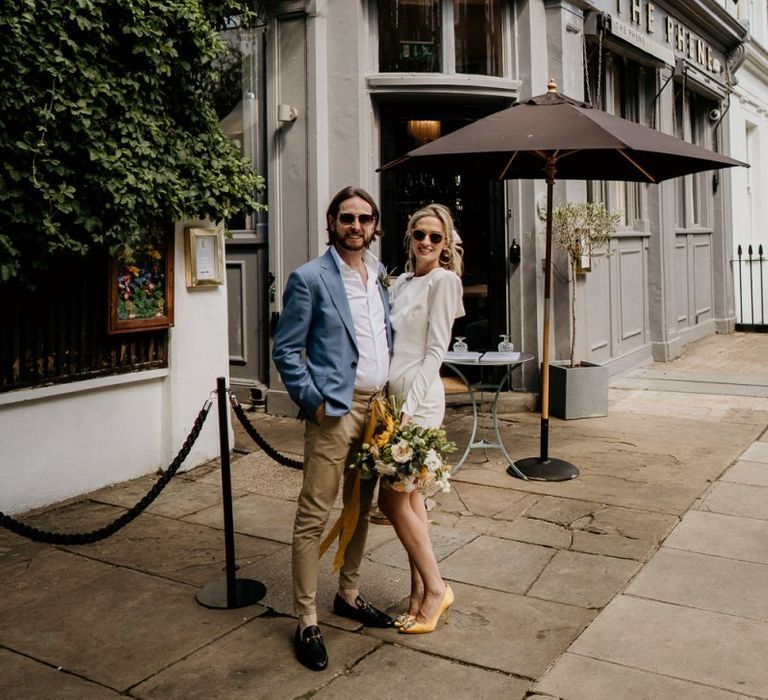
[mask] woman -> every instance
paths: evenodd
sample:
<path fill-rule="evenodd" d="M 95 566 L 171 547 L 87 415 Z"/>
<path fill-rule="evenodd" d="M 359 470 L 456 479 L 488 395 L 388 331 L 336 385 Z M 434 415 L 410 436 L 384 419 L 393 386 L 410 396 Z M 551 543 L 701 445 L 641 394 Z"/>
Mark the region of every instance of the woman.
<path fill-rule="evenodd" d="M 405 273 L 395 283 L 390 317 L 395 337 L 389 376 L 389 392 L 402 402 L 401 424 L 406 425 L 412 421 L 423 427 L 438 427 L 442 424 L 445 408 L 445 397 L 439 370 L 450 341 L 454 319 L 463 315 L 461 275 L 461 254 L 450 211 L 442 205 L 432 203 L 416 212 L 409 221 L 405 240 L 408 253 Z M 379 493 L 379 507 L 387 515 L 408 554 L 411 574 L 410 610 L 396 621 L 401 633 L 423 633 L 433 631 L 443 612 L 448 610 L 454 599 L 453 590 L 442 580 L 431 543 L 423 491 L 427 484 L 418 484 L 409 493 L 402 484 L 381 481 Z"/>

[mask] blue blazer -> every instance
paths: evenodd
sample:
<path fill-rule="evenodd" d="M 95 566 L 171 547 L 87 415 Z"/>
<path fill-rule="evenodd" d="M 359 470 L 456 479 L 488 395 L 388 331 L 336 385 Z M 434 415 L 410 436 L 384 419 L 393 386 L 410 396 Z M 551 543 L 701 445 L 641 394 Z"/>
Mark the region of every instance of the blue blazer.
<path fill-rule="evenodd" d="M 326 403 L 326 415 L 335 416 L 345 415 L 351 408 L 357 364 L 359 358 L 353 321 L 347 295 L 336 259 L 330 248 L 325 254 L 297 268 L 289 277 L 283 296 L 283 309 L 274 332 L 272 358 L 290 396 L 299 406 L 304 417 L 312 418 L 321 402 Z M 389 297 L 386 289 L 378 282 L 384 308 L 388 343 L 391 354 L 392 337 L 389 319 Z M 386 269 L 380 264 L 380 273 Z"/>

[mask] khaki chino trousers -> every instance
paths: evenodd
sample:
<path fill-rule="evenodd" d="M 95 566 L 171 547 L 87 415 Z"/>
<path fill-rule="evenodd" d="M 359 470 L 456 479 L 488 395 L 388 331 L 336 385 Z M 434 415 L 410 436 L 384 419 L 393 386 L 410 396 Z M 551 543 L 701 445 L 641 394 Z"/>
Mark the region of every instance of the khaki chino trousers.
<path fill-rule="evenodd" d="M 357 472 L 346 467 L 361 447 L 364 428 L 372 398 L 381 392 L 355 389 L 350 413 L 340 417 L 326 416 L 320 425 L 308 420 L 305 429 L 303 484 L 298 499 L 294 526 L 292 557 L 294 596 L 294 610 L 297 615 L 315 615 L 319 563 L 318 558 L 320 542 L 332 507 L 337 497 L 339 485 L 343 477 L 343 501 L 345 505 L 351 496 Z M 376 479 L 363 479 L 361 483 L 359 518 L 353 535 L 346 549 L 345 560 L 339 574 L 339 587 L 343 589 L 358 589 L 359 572 L 368 530 L 368 515 L 376 483 Z M 327 565 L 332 566 L 330 556 Z"/>

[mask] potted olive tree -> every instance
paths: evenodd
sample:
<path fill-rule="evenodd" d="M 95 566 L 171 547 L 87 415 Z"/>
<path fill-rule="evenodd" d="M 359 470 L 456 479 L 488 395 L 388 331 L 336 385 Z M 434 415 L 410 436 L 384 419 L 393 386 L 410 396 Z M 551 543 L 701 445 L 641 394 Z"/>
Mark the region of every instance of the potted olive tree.
<path fill-rule="evenodd" d="M 614 234 L 621 217 L 608 211 L 602 202 L 566 202 L 552 210 L 552 228 L 553 242 L 561 247 L 567 256 L 569 268 L 571 326 L 569 362 L 550 363 L 550 410 L 552 415 L 566 419 L 602 416 L 608 413 L 608 389 L 609 371 L 607 367 L 584 361 L 576 362 L 576 301 L 578 276 L 591 270 L 593 253 L 607 245 Z"/>

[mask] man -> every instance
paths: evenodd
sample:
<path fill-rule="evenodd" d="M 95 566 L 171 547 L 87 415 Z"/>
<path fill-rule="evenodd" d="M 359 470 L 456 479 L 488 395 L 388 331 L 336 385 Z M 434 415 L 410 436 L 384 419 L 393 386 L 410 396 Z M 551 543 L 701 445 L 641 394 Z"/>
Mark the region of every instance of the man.
<path fill-rule="evenodd" d="M 350 499 L 356 474 L 345 467 L 360 446 L 370 400 L 381 393 L 387 381 L 391 343 L 388 296 L 378 279 L 385 270 L 367 248 L 378 232 L 379 210 L 371 196 L 360 188 L 346 187 L 333 198 L 327 210 L 328 252 L 293 271 L 288 280 L 283 299 L 283 309 L 274 335 L 273 360 L 288 391 L 306 419 L 303 483 L 298 499 L 293 538 L 293 571 L 294 607 L 299 619 L 294 641 L 297 659 L 311 670 L 325 670 L 329 660 L 317 622 L 316 603 L 319 543 L 343 476 L 343 503 Z M 394 623 L 389 616 L 369 605 L 359 594 L 358 579 L 368 526 L 367 516 L 375 485 L 374 480 L 362 480 L 359 516 L 340 571 L 339 589 L 334 601 L 334 612 L 371 626 L 388 627 Z"/>

